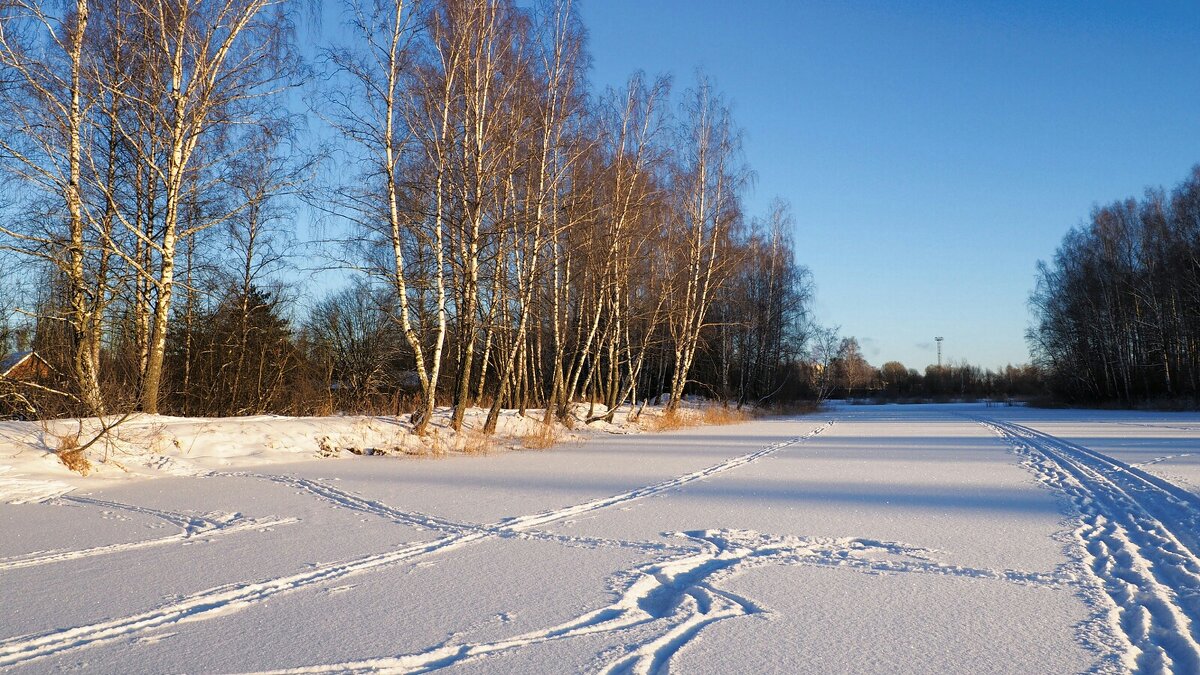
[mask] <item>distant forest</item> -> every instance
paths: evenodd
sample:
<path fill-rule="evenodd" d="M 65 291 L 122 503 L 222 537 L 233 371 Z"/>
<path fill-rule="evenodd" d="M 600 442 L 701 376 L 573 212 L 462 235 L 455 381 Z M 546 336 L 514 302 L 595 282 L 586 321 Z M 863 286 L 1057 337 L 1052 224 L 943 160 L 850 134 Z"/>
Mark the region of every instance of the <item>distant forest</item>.
<path fill-rule="evenodd" d="M 1193 408 L 1200 399 L 1200 166 L 1170 192 L 1160 189 L 1148 190 L 1142 199 L 1127 199 L 1094 209 L 1089 222 L 1070 231 L 1050 262 L 1039 264 L 1037 286 L 1030 299 L 1036 320 L 1027 337 L 1033 354 L 1046 371 L 1051 390 L 1062 399 L 1078 403 L 1116 403 L 1122 405 L 1185 405 Z"/>

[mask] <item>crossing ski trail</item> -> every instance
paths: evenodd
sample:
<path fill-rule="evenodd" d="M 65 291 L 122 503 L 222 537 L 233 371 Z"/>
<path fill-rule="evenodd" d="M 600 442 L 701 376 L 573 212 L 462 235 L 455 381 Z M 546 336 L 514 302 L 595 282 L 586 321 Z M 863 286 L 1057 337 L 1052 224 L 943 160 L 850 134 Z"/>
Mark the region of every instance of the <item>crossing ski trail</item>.
<path fill-rule="evenodd" d="M 617 494 L 542 512 L 505 519 L 487 526 L 453 531 L 435 539 L 408 544 L 386 552 L 363 556 L 352 560 L 320 565 L 300 573 L 266 580 L 229 584 L 209 589 L 145 612 L 80 626 L 17 637 L 0 642 L 0 667 L 21 664 L 55 654 L 127 638 L 185 620 L 194 621 L 238 611 L 280 594 L 338 580 L 353 575 L 452 551 L 487 539 L 528 532 L 545 525 L 653 496 L 742 467 L 816 436 L 834 423 L 829 421 L 804 434 L 723 461 L 696 471 Z M 327 498 L 345 501 L 344 496 L 330 493 Z M 437 525 L 456 526 L 447 520 Z M 363 508 L 379 510 L 364 504 Z"/>

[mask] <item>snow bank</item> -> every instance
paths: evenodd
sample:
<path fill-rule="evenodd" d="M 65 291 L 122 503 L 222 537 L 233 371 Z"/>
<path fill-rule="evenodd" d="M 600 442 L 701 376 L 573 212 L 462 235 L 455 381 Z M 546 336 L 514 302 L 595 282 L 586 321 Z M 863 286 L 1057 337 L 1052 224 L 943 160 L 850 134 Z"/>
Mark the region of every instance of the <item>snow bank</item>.
<path fill-rule="evenodd" d="M 603 405 L 576 404 L 568 426 L 557 422 L 549 428 L 542 424 L 544 410 L 502 411 L 494 434 L 488 437 L 481 432 L 488 411 L 477 407 L 467 410 L 462 431 L 455 432 L 450 425 L 452 408 L 438 408 L 426 436 L 417 436 L 409 417 L 377 416 L 188 418 L 138 414 L 124 419 L 108 418 L 109 432 L 103 435 L 99 419 L 68 419 L 45 422 L 0 422 L 0 503 L 35 503 L 59 497 L 79 487 L 163 476 L 196 476 L 313 459 L 333 459 L 354 456 L 438 456 L 548 447 L 558 442 L 583 440 L 596 433 L 626 434 L 702 423 L 732 421 L 705 413 L 706 408 L 697 402 L 686 402 L 678 414 L 664 416 L 662 407 L 648 407 L 636 416 L 628 405 L 614 413 L 612 421 L 587 420 L 608 412 Z"/>

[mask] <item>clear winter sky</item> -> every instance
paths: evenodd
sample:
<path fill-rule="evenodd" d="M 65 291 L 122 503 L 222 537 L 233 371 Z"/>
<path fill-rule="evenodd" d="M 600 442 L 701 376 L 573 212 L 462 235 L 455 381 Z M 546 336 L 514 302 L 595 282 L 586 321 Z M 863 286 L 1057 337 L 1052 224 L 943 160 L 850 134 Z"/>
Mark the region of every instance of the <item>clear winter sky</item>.
<path fill-rule="evenodd" d="M 1146 186 L 1174 186 L 1200 161 L 1200 2 L 998 1 L 795 2 L 758 0 L 585 0 L 580 3 L 594 64 L 592 79 L 597 90 L 622 83 L 633 70 L 674 74 L 677 90 L 689 85 L 700 66 L 733 101 L 735 118 L 745 130 L 745 153 L 759 180 L 748 201 L 752 214 L 763 214 L 775 194 L 790 200 L 795 210 L 799 256 L 816 277 L 816 318 L 858 338 L 873 365 L 896 359 L 918 370 L 935 361 L 934 336 L 945 336 L 944 357 L 993 368 L 1029 360 L 1023 334 L 1030 321 L 1026 300 L 1033 285 L 1036 260 L 1050 258 L 1066 230 L 1085 219 L 1095 204 L 1142 194 Z"/>

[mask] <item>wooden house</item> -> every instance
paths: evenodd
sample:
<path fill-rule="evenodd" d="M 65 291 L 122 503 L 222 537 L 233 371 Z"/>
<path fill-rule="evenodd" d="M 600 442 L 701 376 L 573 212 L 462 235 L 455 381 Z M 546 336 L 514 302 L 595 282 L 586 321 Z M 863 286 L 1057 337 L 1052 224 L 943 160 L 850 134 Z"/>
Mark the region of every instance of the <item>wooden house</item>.
<path fill-rule="evenodd" d="M 57 383 L 57 371 L 44 359 L 33 351 L 27 351 L 10 355 L 0 359 L 0 418 L 36 419 L 41 413 L 49 399 L 58 397 L 53 388 Z"/>
<path fill-rule="evenodd" d="M 41 356 L 32 351 L 14 353 L 0 360 L 0 380 L 9 380 L 15 382 L 37 382 L 49 379 L 54 370 Z"/>

